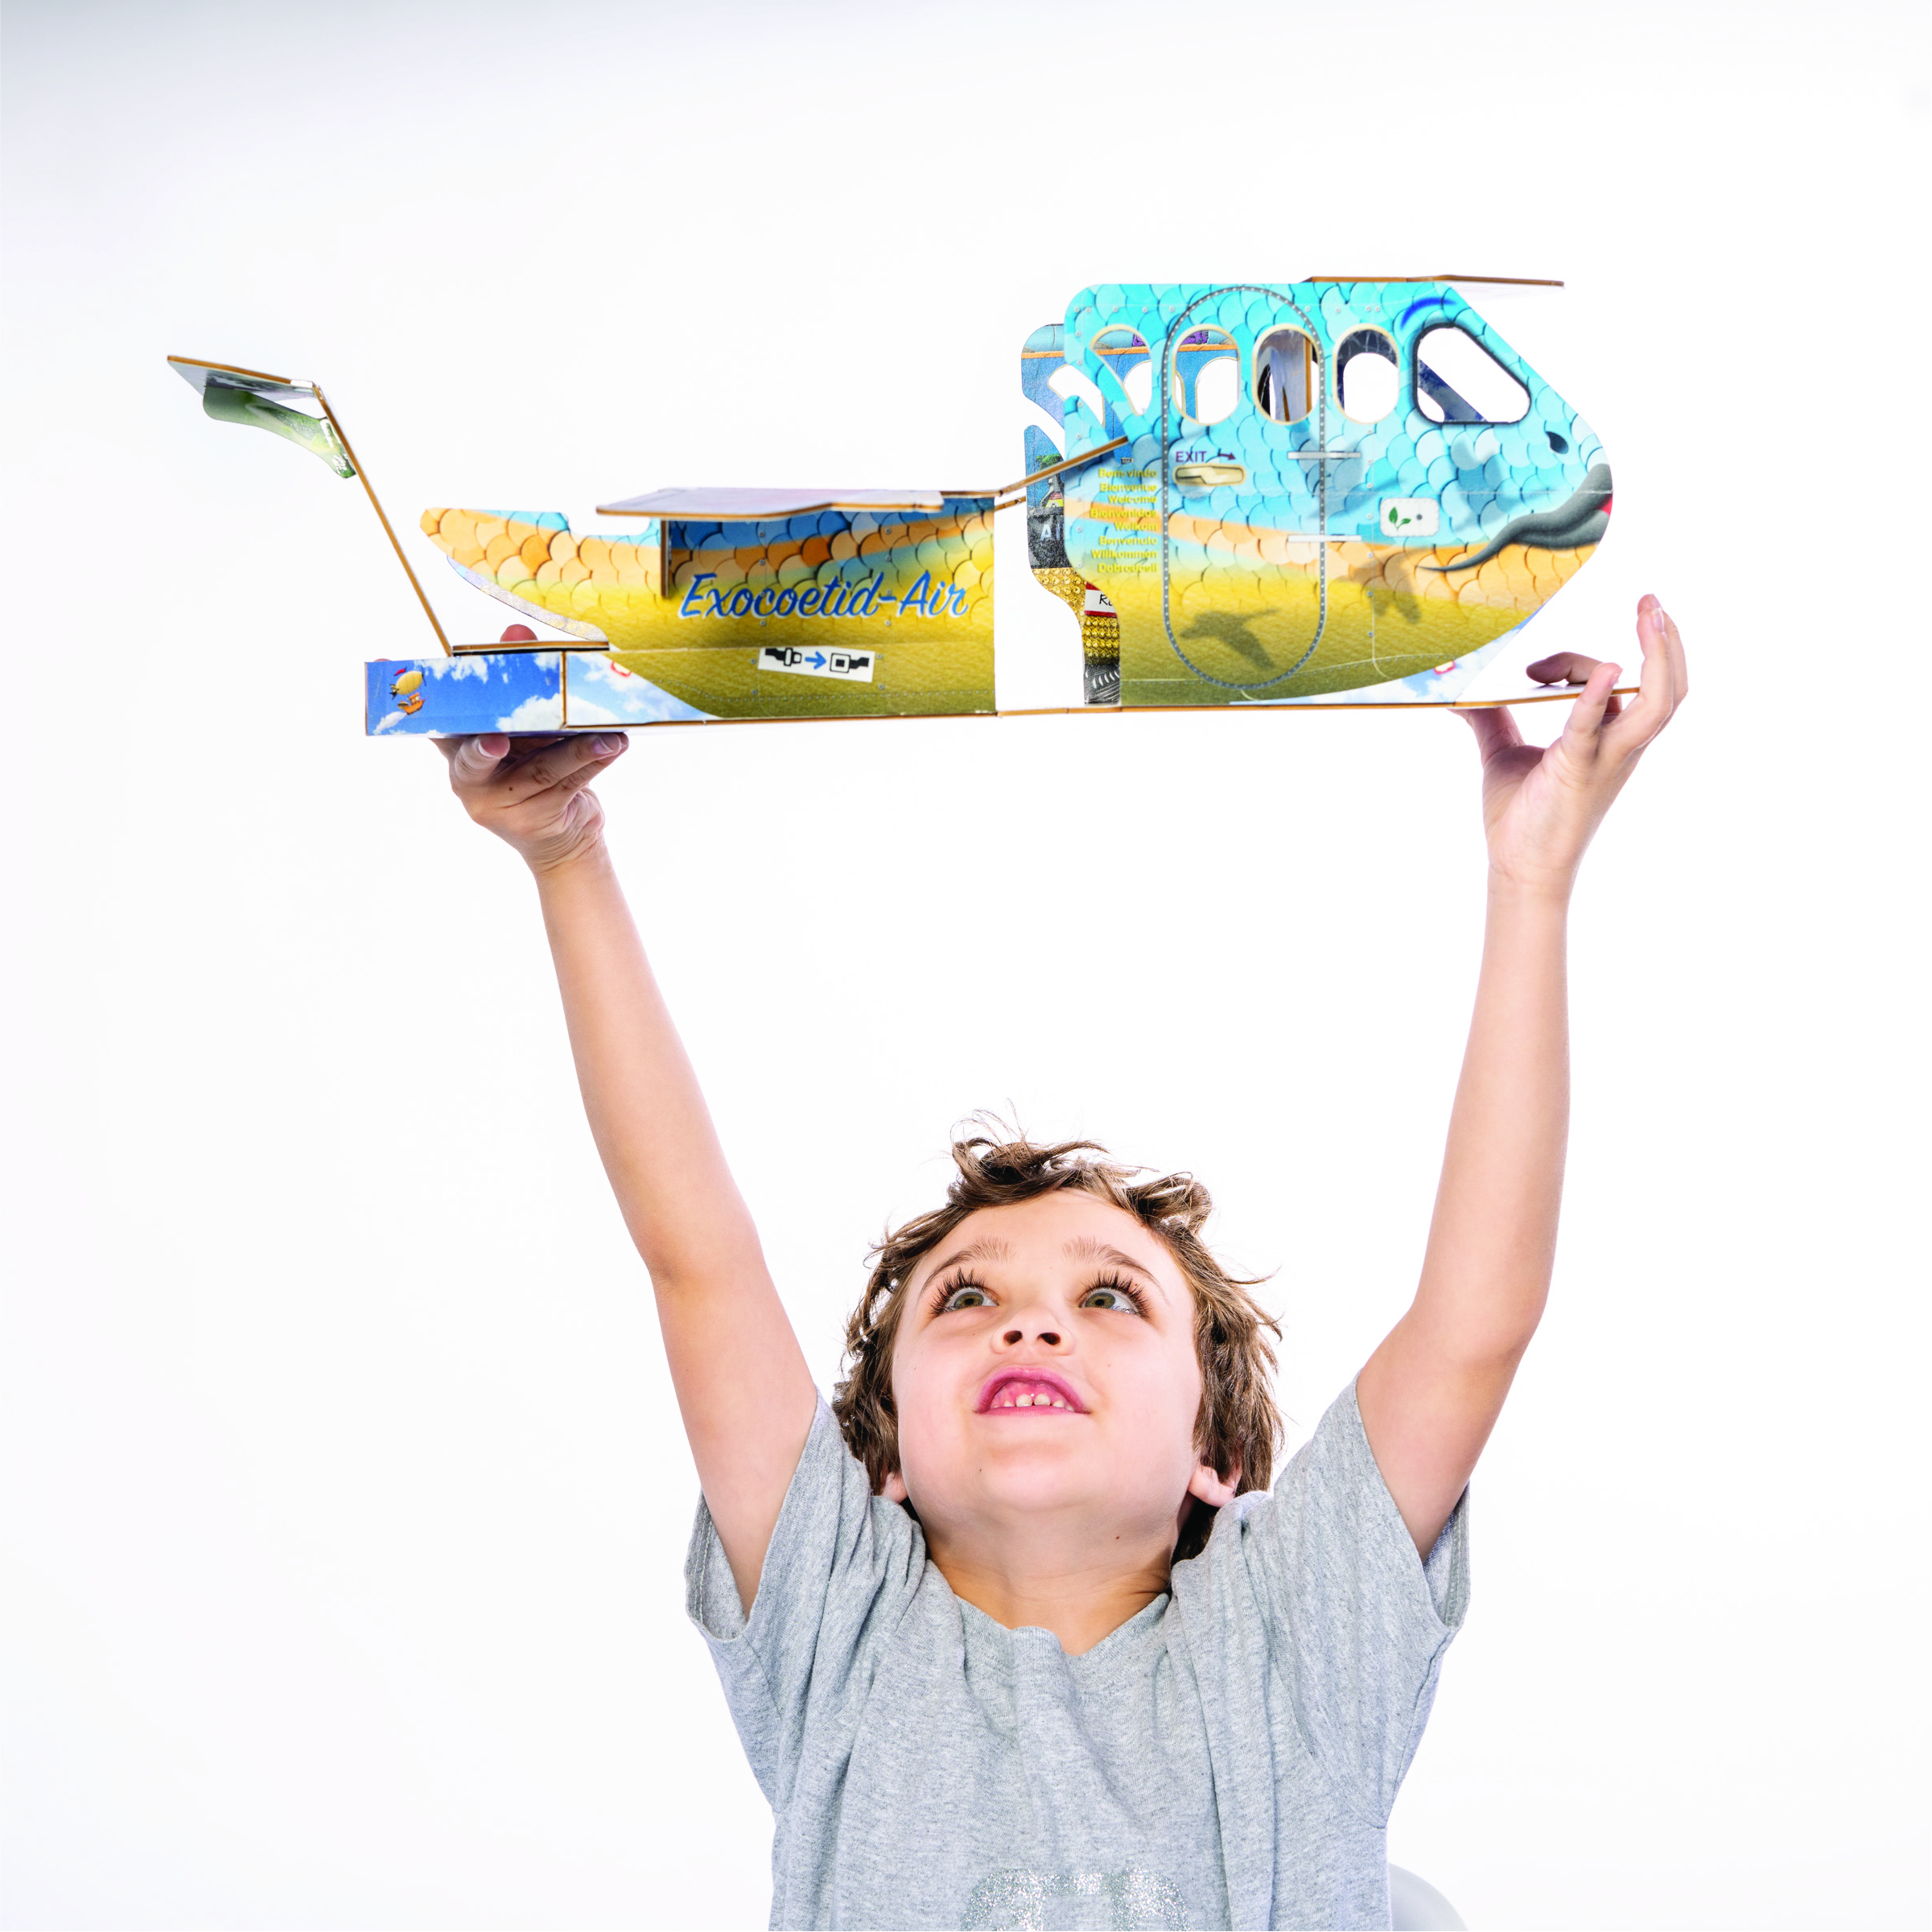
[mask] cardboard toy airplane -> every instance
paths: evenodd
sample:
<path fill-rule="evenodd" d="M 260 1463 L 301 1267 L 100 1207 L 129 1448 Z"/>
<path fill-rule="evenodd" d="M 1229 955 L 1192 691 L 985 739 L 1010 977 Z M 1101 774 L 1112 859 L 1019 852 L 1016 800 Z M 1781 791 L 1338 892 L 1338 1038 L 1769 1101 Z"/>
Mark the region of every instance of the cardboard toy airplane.
<path fill-rule="evenodd" d="M 1537 685 L 1464 697 L 1485 661 L 1584 563 L 1608 527 L 1611 476 L 1595 434 L 1451 285 L 1500 278 L 1312 279 L 1287 285 L 1103 285 L 1081 290 L 1060 322 L 1035 330 L 1021 352 L 1026 475 L 1005 487 L 921 489 L 671 488 L 598 505 L 622 529 L 577 536 L 561 512 L 430 509 L 421 526 L 470 584 L 566 639 L 451 645 L 325 398 L 315 385 L 183 356 L 169 359 L 219 420 L 257 424 L 303 444 L 345 478 L 360 476 L 443 647 L 437 657 L 379 660 L 366 666 L 367 727 L 371 735 L 566 731 L 653 723 L 994 713 L 994 514 L 1024 504 L 1033 576 L 1078 615 L 1086 708 L 1519 702 L 1552 694 Z"/>

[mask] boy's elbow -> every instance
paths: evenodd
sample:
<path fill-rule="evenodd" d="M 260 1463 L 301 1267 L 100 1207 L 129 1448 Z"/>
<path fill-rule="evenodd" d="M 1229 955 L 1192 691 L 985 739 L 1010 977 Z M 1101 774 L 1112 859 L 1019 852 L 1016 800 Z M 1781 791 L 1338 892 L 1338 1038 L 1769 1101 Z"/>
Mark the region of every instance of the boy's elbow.
<path fill-rule="evenodd" d="M 1418 1304 L 1399 1325 L 1408 1329 L 1411 1345 L 1443 1367 L 1469 1375 L 1513 1374 L 1534 1339 L 1543 1309 L 1540 1297 L 1533 1305 L 1438 1311 Z"/>
<path fill-rule="evenodd" d="M 744 1281 L 767 1284 L 770 1277 L 756 1234 L 736 1235 L 719 1232 L 693 1238 L 688 1235 L 632 1229 L 633 1240 L 659 1299 L 683 1302 L 710 1298 Z"/>
<path fill-rule="evenodd" d="M 1536 1333 L 1547 1304 L 1548 1281 L 1544 1278 L 1531 1283 L 1477 1284 L 1479 1291 L 1432 1294 L 1427 1283 L 1404 1321 L 1414 1324 L 1417 1341 L 1437 1360 L 1470 1373 L 1514 1372 Z"/>

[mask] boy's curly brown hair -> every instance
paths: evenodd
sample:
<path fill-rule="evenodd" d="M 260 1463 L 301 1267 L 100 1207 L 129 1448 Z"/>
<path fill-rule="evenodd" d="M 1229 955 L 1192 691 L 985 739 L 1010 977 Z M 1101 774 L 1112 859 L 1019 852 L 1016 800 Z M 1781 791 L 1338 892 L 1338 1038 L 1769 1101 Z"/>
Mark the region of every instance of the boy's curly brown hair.
<path fill-rule="evenodd" d="M 1238 1493 L 1269 1485 L 1282 1427 L 1269 1384 L 1276 1356 L 1267 1337 L 1281 1332 L 1248 1291 L 1258 1283 L 1226 1272 L 1197 1233 L 1213 1210 L 1209 1190 L 1185 1172 L 1136 1181 L 1147 1170 L 1116 1164 L 1098 1143 L 1081 1140 L 1045 1145 L 957 1130 L 950 1151 L 957 1170 L 945 1204 L 888 1234 L 871 1250 L 872 1273 L 846 1331 L 847 1378 L 836 1386 L 832 1407 L 849 1448 L 864 1464 L 875 1493 L 898 1466 L 897 1421 L 892 1390 L 892 1363 L 908 1280 L 921 1260 L 971 1213 L 1065 1190 L 1089 1193 L 1134 1216 L 1165 1245 L 1193 1292 L 1203 1394 L 1196 1430 L 1197 1454 L 1225 1479 L 1238 1468 Z M 1216 1512 L 1199 1502 L 1184 1526 L 1173 1555 L 1180 1561 L 1205 1548 Z"/>

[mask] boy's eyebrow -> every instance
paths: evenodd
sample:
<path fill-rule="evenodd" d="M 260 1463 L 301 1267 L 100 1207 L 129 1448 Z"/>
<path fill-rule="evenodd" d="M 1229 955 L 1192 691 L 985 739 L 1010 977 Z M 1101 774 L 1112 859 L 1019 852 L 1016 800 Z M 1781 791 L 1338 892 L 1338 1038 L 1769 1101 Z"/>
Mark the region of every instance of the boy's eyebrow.
<path fill-rule="evenodd" d="M 994 1236 L 960 1249 L 931 1269 L 927 1279 L 930 1280 L 952 1267 L 976 1260 L 1001 1261 L 1009 1258 L 1011 1254 L 1010 1244 Z"/>
<path fill-rule="evenodd" d="M 1094 1260 L 1129 1270 L 1165 1291 L 1157 1275 L 1145 1265 L 1114 1246 L 1102 1242 L 1091 1236 L 1079 1236 L 1069 1240 L 1062 1250 L 1069 1258 Z"/>

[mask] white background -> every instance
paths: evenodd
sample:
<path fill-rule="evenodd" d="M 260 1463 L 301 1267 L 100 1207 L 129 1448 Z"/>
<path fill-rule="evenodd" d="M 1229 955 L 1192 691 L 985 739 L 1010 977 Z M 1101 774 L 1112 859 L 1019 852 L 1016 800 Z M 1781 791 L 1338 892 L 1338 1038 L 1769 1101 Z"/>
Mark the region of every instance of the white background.
<path fill-rule="evenodd" d="M 1576 913 L 1576 1130 L 1556 1287 L 1477 1483 L 1475 1605 L 1392 1827 L 1392 1852 L 1485 1926 L 1902 1926 L 1923 1923 L 1924 41 L 1902 8 L 110 6 L 19 0 L 9 10 L 5 416 L 10 686 L 0 1886 L 13 1925 L 747 1927 L 763 1923 L 769 1832 L 697 1637 L 679 1567 L 695 1492 L 658 1353 L 647 1291 L 581 1125 L 531 892 L 443 792 L 432 750 L 360 735 L 359 664 L 435 647 L 356 486 L 259 434 L 217 426 L 162 360 L 167 351 L 321 379 L 406 526 L 429 503 L 563 509 L 674 482 L 948 483 L 1015 473 L 1015 351 L 1089 280 L 1502 272 L 1567 278 L 1567 291 L 1489 311 L 1579 406 L 1611 456 L 1614 527 L 1542 640 L 1625 651 L 1637 595 L 1654 587 L 1683 624 L 1698 682 L 1586 870 Z M 626 878 L 816 1372 L 828 1382 L 867 1240 L 930 1204 L 950 1122 L 981 1105 L 1200 1172 L 1230 1257 L 1271 1272 L 1286 1325 L 1281 1394 L 1300 1439 L 1411 1288 L 1477 949 L 1482 858 L 1468 734 L 1434 714 L 964 720 L 642 734 L 605 789 Z M 1021 699 L 1070 690 L 1071 627 L 1002 534 L 1002 657 Z M 459 634 L 493 636 L 505 616 L 410 539 Z"/>

